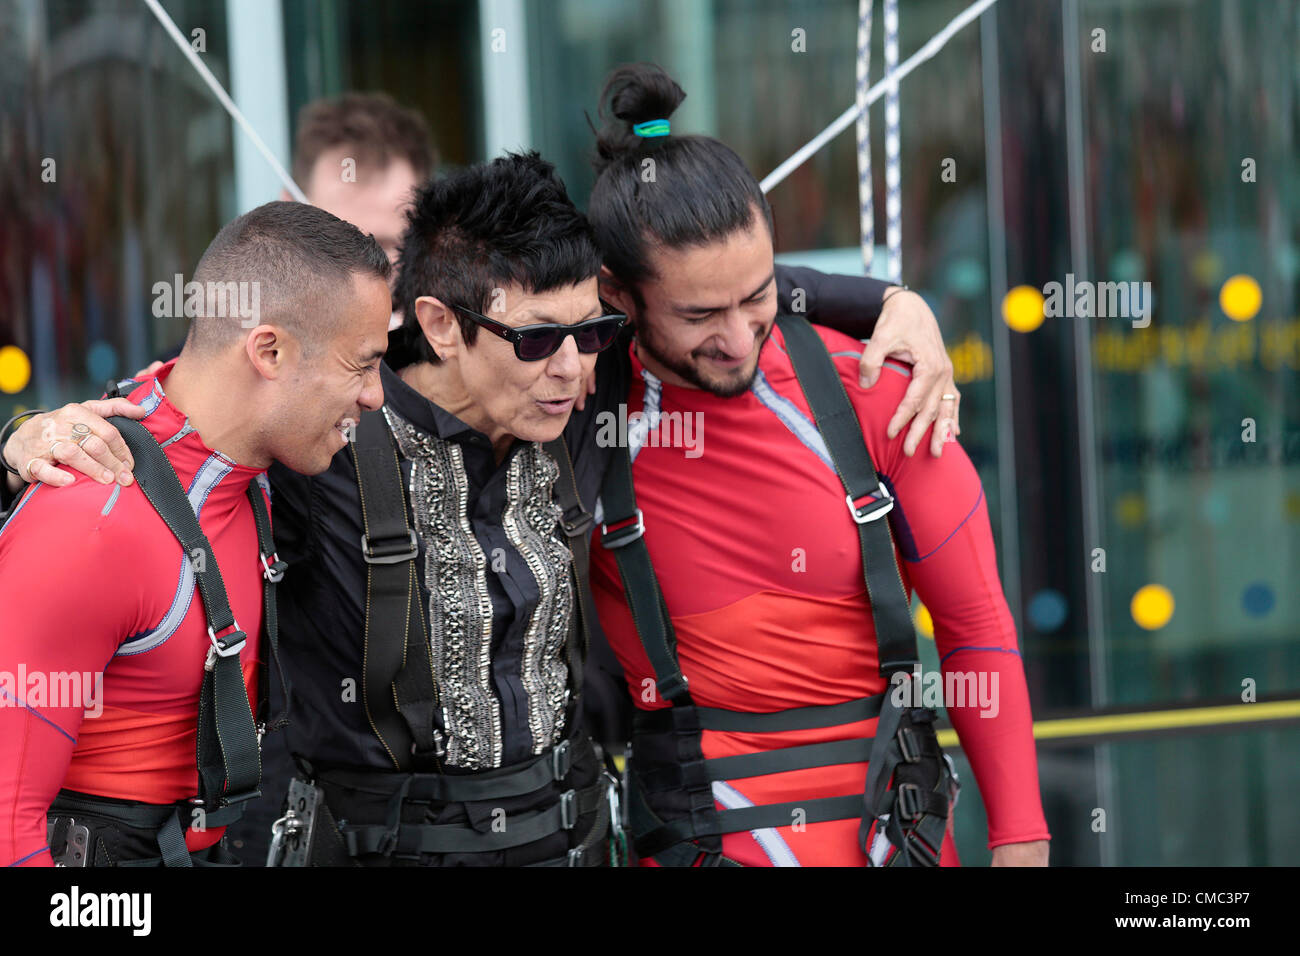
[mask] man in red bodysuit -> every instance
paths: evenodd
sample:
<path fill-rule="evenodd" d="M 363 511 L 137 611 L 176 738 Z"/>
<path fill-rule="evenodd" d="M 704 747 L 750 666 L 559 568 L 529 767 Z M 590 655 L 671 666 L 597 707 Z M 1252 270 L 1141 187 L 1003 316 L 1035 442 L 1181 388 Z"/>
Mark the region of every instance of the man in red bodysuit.
<path fill-rule="evenodd" d="M 0 865 L 51 865 L 46 813 L 59 795 L 118 808 L 175 804 L 195 794 L 197 718 L 205 660 L 213 643 L 203 602 L 196 593 L 196 566 L 137 484 L 104 483 L 77 473 L 75 482 L 58 495 L 39 482 L 30 488 L 0 534 Z M 384 402 L 379 376 L 391 308 L 388 260 L 374 239 L 317 207 L 280 201 L 260 207 L 228 224 L 208 248 L 192 280 L 205 290 L 213 283 L 251 283 L 253 314 L 199 314 L 179 358 L 124 390 L 127 398 L 104 404 L 104 412 L 136 418 L 163 447 L 213 552 L 197 559 L 218 564 L 236 623 L 250 637 L 239 654 L 249 698 L 255 701 L 263 615 L 262 560 L 248 488 L 254 480 L 269 499 L 264 473 L 273 459 L 307 475 L 322 472 L 346 442 L 349 425 Z M 222 827 L 194 828 L 185 833 L 185 848 L 199 859 L 222 838 Z M 52 435 L 52 441 L 80 441 L 95 458 L 115 435 Z M 88 863 L 123 862 L 91 846 Z M 63 693 L 71 684 L 75 674 L 80 695 Z"/>
<path fill-rule="evenodd" d="M 664 133 L 683 91 L 656 67 L 636 66 L 616 70 L 605 90 L 607 122 L 598 139 L 597 179 L 588 210 L 606 263 L 601 295 L 634 321 L 626 434 L 643 537 L 676 638 L 676 659 L 693 707 L 749 715 L 835 707 L 885 692 L 857 528 L 847 512 L 844 489 L 792 367 L 776 318 L 771 214 L 757 184 L 736 155 L 715 139 Z M 955 441 L 942 457 L 908 456 L 886 426 L 911 377 L 908 365 L 889 362 L 873 387 L 861 388 L 856 374 L 861 342 L 814 326 L 831 354 L 882 482 L 895 499 L 891 519 L 903 587 L 918 592 L 931 613 L 944 676 L 963 677 L 964 701 L 944 700 L 985 800 L 994 865 L 1046 865 L 1048 834 L 1040 802 L 1028 693 L 1012 619 L 1000 588 L 986 505 L 975 469 Z M 647 800 L 661 832 L 665 821 L 708 835 L 729 809 L 787 805 L 789 823 L 721 833 L 720 854 L 699 840 L 658 841 L 651 855 L 672 847 L 676 864 L 732 862 L 748 865 L 863 865 L 868 859 L 859 842 L 860 813 L 806 823 L 797 814 L 800 802 L 862 795 L 868 766 L 864 759 L 813 762 L 798 769 L 718 776 L 719 759 L 802 746 L 841 753 L 876 731 L 872 717 L 770 733 L 739 727 L 747 718 L 732 717 L 735 728 L 696 730 L 714 807 L 689 809 L 680 796 L 702 764 L 680 749 L 683 725 L 660 721 L 659 741 L 633 739 L 633 800 Z M 642 717 L 669 706 L 625 598 L 625 570 L 597 532 L 591 556 L 592 584 L 602 622 Z M 938 861 L 957 865 L 949 828 Z"/>

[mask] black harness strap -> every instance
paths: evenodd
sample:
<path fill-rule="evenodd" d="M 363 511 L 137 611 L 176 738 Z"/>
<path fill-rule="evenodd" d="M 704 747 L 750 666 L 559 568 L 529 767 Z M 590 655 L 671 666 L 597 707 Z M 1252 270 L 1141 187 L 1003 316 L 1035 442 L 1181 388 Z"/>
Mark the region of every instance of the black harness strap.
<path fill-rule="evenodd" d="M 637 838 L 636 845 L 638 853 L 643 856 L 655 856 L 667 848 L 682 841 L 705 836 L 716 836 L 748 830 L 789 826 L 793 823 L 815 823 L 856 817 L 861 810 L 861 797 L 855 795 L 793 801 L 725 810 L 714 814 L 710 822 L 703 825 L 684 818 L 666 823 Z"/>
<path fill-rule="evenodd" d="M 207 617 L 211 642 L 200 692 L 197 741 L 198 793 L 195 804 L 204 809 L 204 826 L 227 826 L 241 816 L 243 803 L 260 795 L 260 761 L 259 738 L 238 657 L 247 637 L 235 621 L 215 556 L 176 474 L 156 440 L 142 424 L 126 418 L 116 417 L 109 419 L 125 440 L 135 459 L 134 474 L 143 493 L 178 540 L 193 568 Z M 191 866 L 177 822 L 177 826 L 166 825 L 160 832 L 160 847 L 168 865 Z M 257 521 L 269 525 L 260 489 L 250 482 L 249 496 Z M 264 606 L 274 605 L 273 582 L 269 573 L 264 576 Z M 277 646 L 274 615 L 266 623 L 272 647 Z"/>
<path fill-rule="evenodd" d="M 718 731 L 761 733 L 822 728 L 871 719 L 880 714 L 884 695 L 875 695 L 832 705 L 802 707 L 767 713 L 761 712 L 740 712 L 714 708 L 698 707 L 701 728 Z"/>
<path fill-rule="evenodd" d="M 846 506 L 858 527 L 864 572 L 879 650 L 879 672 L 888 682 L 896 673 L 910 674 L 919 662 L 909 600 L 899 574 L 890 524 L 883 519 L 894 506 L 893 498 L 880 482 L 866 446 L 856 414 L 832 360 L 816 330 L 804 319 L 783 315 L 777 319 L 798 380 L 846 493 Z M 869 857 L 868 835 L 873 820 L 899 850 L 890 862 L 902 865 L 937 865 L 949 810 L 950 770 L 938 747 L 933 726 L 934 712 L 927 708 L 900 709 L 892 693 L 887 693 L 874 740 L 864 792 L 864 812 L 858 840 Z M 887 789 L 892 777 L 896 787 Z"/>
<path fill-rule="evenodd" d="M 614 449 L 607 467 L 601 495 L 605 518 L 601 538 L 603 546 L 614 553 L 633 622 L 655 674 L 657 693 L 673 706 L 663 711 L 671 726 L 670 733 L 677 766 L 684 768 L 682 782 L 686 800 L 684 823 L 691 829 L 698 849 L 712 856 L 720 856 L 721 844 L 711 783 L 699 769 L 704 759 L 701 749 L 701 710 L 695 706 L 677 658 L 675 632 L 644 538 L 644 517 L 636 502 L 630 448 Z M 642 856 L 656 855 L 643 848 L 639 836 L 636 840 L 637 853 Z M 636 752 L 634 736 L 633 764 Z"/>
<path fill-rule="evenodd" d="M 363 699 L 372 727 L 398 770 L 436 768 L 443 752 L 441 736 L 434 725 L 439 699 L 415 563 L 419 543 L 407 515 L 406 496 L 395 444 L 381 411 L 363 413 L 351 448 L 356 469 L 364 532 L 360 545 L 367 568 L 367 586 L 363 667 Z"/>
<path fill-rule="evenodd" d="M 846 505 L 858 528 L 866 584 L 879 648 L 879 672 L 887 681 L 895 671 L 911 671 L 918 660 L 915 633 L 908 599 L 898 570 L 890 524 L 885 518 L 895 503 L 879 479 L 862 437 L 861 426 L 838 373 L 819 335 L 806 320 L 782 315 L 777 320 L 801 388 L 809 404 L 832 461 L 847 492 Z"/>
<path fill-rule="evenodd" d="M 288 564 L 279 559 L 274 543 L 270 515 L 257 482 L 251 482 L 248 491 L 254 514 L 265 583 L 263 589 L 263 614 L 269 655 L 260 655 L 259 680 L 259 699 L 257 713 L 258 732 L 281 729 L 289 723 L 287 715 L 290 704 L 290 691 L 287 677 L 279 659 L 278 646 L 278 611 L 274 587 L 281 581 Z M 270 714 L 270 689 L 269 672 L 272 661 L 281 688 L 284 710 L 273 719 Z"/>
<path fill-rule="evenodd" d="M 594 768 L 598 761 L 594 744 L 576 722 L 567 738 L 551 749 L 516 766 L 466 774 L 426 773 L 398 774 L 326 769 L 317 777 L 326 788 L 331 807 L 337 794 L 364 807 L 374 807 L 382 796 L 387 807 L 383 822 L 348 823 L 341 820 L 337 829 L 345 859 L 377 854 L 412 859 L 426 853 L 477 853 L 507 850 L 562 832 L 570 832 L 571 846 L 564 857 L 534 865 L 604 865 L 611 818 L 605 774 L 596 773 L 594 781 L 577 787 L 571 772 L 579 767 Z M 498 802 L 531 795 L 541 796 L 547 790 L 557 798 L 543 806 L 510 813 L 504 830 L 486 831 L 469 821 L 450 823 L 419 822 L 408 814 L 413 804 L 425 820 L 432 820 L 430 804 Z M 582 818 L 592 821 L 579 827 Z M 339 816 L 351 816 L 345 809 Z"/>
<path fill-rule="evenodd" d="M 560 831 L 574 829 L 579 818 L 589 815 L 605 798 L 605 780 L 598 776 L 596 783 L 582 790 L 567 790 L 553 806 L 542 810 L 525 812 L 506 819 L 504 829 L 483 832 L 458 824 L 402 824 L 394 828 L 377 825 L 356 826 L 343 824 L 340 828 L 350 855 L 355 856 L 375 853 L 409 855 L 424 853 L 469 853 L 498 851 L 531 843 Z M 399 797 L 404 800 L 408 794 L 402 793 Z"/>
<path fill-rule="evenodd" d="M 656 676 L 657 693 L 664 699 L 677 706 L 692 706 L 687 683 L 677 660 L 675 634 L 644 539 L 645 528 L 643 515 L 637 505 L 633 481 L 630 451 L 626 448 L 618 449 L 611 457 L 602 489 L 601 498 L 606 520 L 602 527 L 602 545 L 615 553 L 625 594 L 636 628 Z"/>
<path fill-rule="evenodd" d="M 565 439 L 561 436 L 542 447 L 558 465 L 559 472 L 552 494 L 562 510 L 561 526 L 572 556 L 570 580 L 575 589 L 577 613 L 567 641 L 566 653 L 573 693 L 567 719 L 573 721 L 579 713 L 586 658 L 590 648 L 591 627 L 596 620 L 594 599 L 590 588 L 589 565 L 590 531 L 595 519 L 584 507 L 579 493 L 571 458 Z"/>
<path fill-rule="evenodd" d="M 551 784 L 563 781 L 568 776 L 575 747 L 583 744 L 570 739 L 510 770 L 450 775 L 446 774 L 413 774 L 409 781 L 405 799 L 416 802 L 467 802 L 510 798 L 534 793 Z M 372 770 L 354 771 L 330 769 L 321 773 L 320 777 L 333 785 L 363 794 L 390 794 L 392 787 L 376 787 L 376 775 Z"/>
<path fill-rule="evenodd" d="M 867 737 L 823 743 L 795 746 L 726 757 L 706 759 L 697 764 L 672 764 L 643 771 L 639 775 L 641 785 L 649 793 L 669 791 L 696 784 L 698 772 L 707 781 L 728 781 L 791 771 L 867 761 L 870 755 L 873 738 Z"/>

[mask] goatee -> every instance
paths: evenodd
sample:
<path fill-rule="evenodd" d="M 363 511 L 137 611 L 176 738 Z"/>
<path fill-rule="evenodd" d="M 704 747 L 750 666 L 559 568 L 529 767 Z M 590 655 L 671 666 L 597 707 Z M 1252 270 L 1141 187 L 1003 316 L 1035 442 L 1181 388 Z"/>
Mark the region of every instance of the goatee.
<path fill-rule="evenodd" d="M 704 378 L 700 373 L 697 366 L 688 361 L 671 358 L 660 348 L 644 327 L 637 329 L 637 348 L 642 349 L 657 362 L 694 386 L 722 398 L 736 397 L 749 390 L 757 374 L 758 366 L 757 361 L 748 373 L 738 372 L 738 376 L 721 382 Z M 761 348 L 772 331 L 770 326 L 762 340 L 756 343 L 757 348 Z"/>

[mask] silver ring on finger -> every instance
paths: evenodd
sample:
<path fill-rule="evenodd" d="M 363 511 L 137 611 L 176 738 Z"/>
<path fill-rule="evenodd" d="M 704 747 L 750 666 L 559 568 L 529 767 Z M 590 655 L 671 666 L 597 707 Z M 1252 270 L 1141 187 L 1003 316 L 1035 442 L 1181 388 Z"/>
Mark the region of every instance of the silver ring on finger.
<path fill-rule="evenodd" d="M 54 440 L 49 447 L 48 453 L 53 460 L 55 458 L 55 454 L 54 450 L 57 445 L 64 440 Z"/>
<path fill-rule="evenodd" d="M 84 447 L 85 441 L 91 437 L 92 433 L 90 428 L 86 424 L 78 423 L 72 426 L 72 441 L 80 447 Z"/>
<path fill-rule="evenodd" d="M 955 394 L 950 393 L 946 393 L 941 396 L 941 401 L 955 401 L 957 397 Z"/>

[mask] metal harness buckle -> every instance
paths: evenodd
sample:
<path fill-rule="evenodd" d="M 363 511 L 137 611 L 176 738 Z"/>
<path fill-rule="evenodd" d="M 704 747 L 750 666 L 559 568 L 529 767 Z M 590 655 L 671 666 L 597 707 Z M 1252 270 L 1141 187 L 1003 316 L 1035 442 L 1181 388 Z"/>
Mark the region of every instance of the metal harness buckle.
<path fill-rule="evenodd" d="M 896 808 L 900 817 L 909 821 L 918 819 L 922 814 L 923 805 L 920 793 L 920 788 L 917 784 L 909 783 L 904 783 L 897 786 Z"/>
<path fill-rule="evenodd" d="M 246 640 L 246 635 L 238 626 L 237 622 L 232 622 L 230 633 L 221 639 L 217 638 L 212 627 L 208 627 L 207 632 L 211 643 L 204 666 L 206 671 L 212 671 L 217 657 L 225 658 L 238 655 L 243 648 Z M 238 640 L 232 643 L 228 642 L 228 638 L 238 635 Z"/>
<path fill-rule="evenodd" d="M 561 821 L 561 825 L 564 830 L 571 830 L 577 823 L 576 791 L 571 789 L 562 794 L 559 802 Z"/>
<path fill-rule="evenodd" d="M 565 740 L 553 747 L 551 763 L 554 782 L 561 782 L 567 775 L 571 766 L 570 741 Z"/>
<path fill-rule="evenodd" d="M 904 762 L 911 764 L 919 762 L 921 758 L 919 746 L 913 731 L 908 727 L 900 727 L 897 733 L 900 751 Z"/>
<path fill-rule="evenodd" d="M 76 823 L 75 818 L 69 817 L 65 849 L 61 854 L 54 858 L 56 867 L 71 867 L 82 868 L 87 867 L 90 848 L 89 828 L 85 825 Z M 56 825 L 55 821 L 50 821 L 47 827 L 47 843 L 52 842 L 54 829 Z"/>
<path fill-rule="evenodd" d="M 616 523 L 622 525 L 611 532 L 609 523 L 602 523 L 602 545 L 607 549 L 614 549 L 626 546 L 643 536 L 645 529 L 644 516 L 641 509 L 637 508 L 635 518 L 635 524 L 626 524 L 633 519 L 624 519 Z"/>
<path fill-rule="evenodd" d="M 264 568 L 264 576 L 266 580 L 273 584 L 280 582 L 288 565 L 284 562 L 281 562 L 277 553 L 270 556 L 270 560 L 269 564 L 266 554 L 259 555 Z"/>
<path fill-rule="evenodd" d="M 587 533 L 594 522 L 594 517 L 584 510 L 578 510 L 576 514 L 563 516 L 562 523 L 566 536 L 571 538 L 581 536 Z"/>
<path fill-rule="evenodd" d="M 846 504 L 851 516 L 855 523 L 862 524 L 877 520 L 892 511 L 895 501 L 882 484 L 878 482 L 877 487 L 873 492 L 869 492 L 862 497 L 869 497 L 873 499 L 859 508 L 855 503 L 851 495 L 846 495 Z"/>
<path fill-rule="evenodd" d="M 408 529 L 407 548 L 399 553 L 376 555 L 370 543 L 369 536 L 363 533 L 361 537 L 361 545 L 364 561 L 369 564 L 395 564 L 414 559 L 418 553 L 418 542 L 414 529 Z"/>

